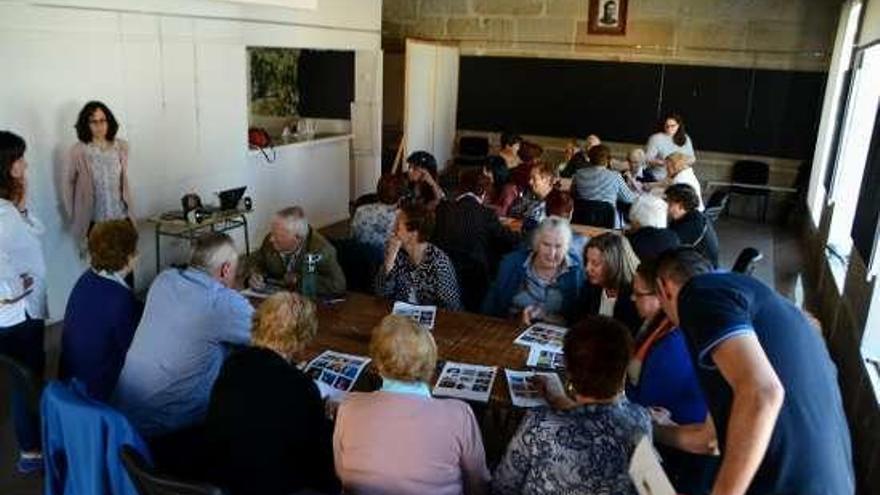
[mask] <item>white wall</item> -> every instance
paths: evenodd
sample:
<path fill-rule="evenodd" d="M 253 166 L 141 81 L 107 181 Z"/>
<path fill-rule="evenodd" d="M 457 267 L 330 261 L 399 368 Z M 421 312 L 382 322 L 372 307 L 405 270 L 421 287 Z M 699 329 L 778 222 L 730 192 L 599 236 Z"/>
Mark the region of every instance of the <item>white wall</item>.
<path fill-rule="evenodd" d="M 875 41 L 880 40 L 880 0 L 867 0 L 858 44 L 863 46 Z"/>
<path fill-rule="evenodd" d="M 63 220 L 58 190 L 62 156 L 75 140 L 73 124 L 83 103 L 98 98 L 108 104 L 121 124 L 120 135 L 131 143 L 130 174 L 137 216 L 142 218 L 179 206 L 179 196 L 193 190 L 205 197 L 222 188 L 245 184 L 251 187 L 258 210 L 253 219 L 264 219 L 273 202 L 260 200 L 290 192 L 290 202 L 299 202 L 288 172 L 259 165 L 248 157 L 246 138 L 247 120 L 245 47 L 250 45 L 345 49 L 380 53 L 381 0 L 320 0 L 316 11 L 253 6 L 208 0 L 46 0 L 39 3 L 0 0 L 0 58 L 4 65 L 0 95 L 0 127 L 21 134 L 28 142 L 27 158 L 30 163 L 30 207 L 48 226 L 43 242 L 49 273 L 48 286 L 52 319 L 62 318 L 68 292 L 85 266 Z M 138 287 L 145 287 L 153 275 L 155 257 L 151 227 L 141 227 L 141 258 L 137 275 Z M 311 217 L 331 218 L 347 206 L 348 188 L 343 185 L 341 192 L 330 192 L 325 196 L 341 204 L 332 212 L 320 211 L 329 204 L 307 198 L 303 203 Z M 348 151 L 316 156 L 304 155 L 308 166 L 321 167 L 324 159 L 348 162 Z M 381 65 L 359 65 L 371 88 L 381 84 Z M 265 226 L 254 223 L 250 232 L 255 241 L 263 234 Z M 378 169 L 380 163 L 361 159 L 357 166 Z M 324 184 L 311 184 L 311 189 L 323 190 Z M 378 143 L 362 148 L 379 149 Z"/>

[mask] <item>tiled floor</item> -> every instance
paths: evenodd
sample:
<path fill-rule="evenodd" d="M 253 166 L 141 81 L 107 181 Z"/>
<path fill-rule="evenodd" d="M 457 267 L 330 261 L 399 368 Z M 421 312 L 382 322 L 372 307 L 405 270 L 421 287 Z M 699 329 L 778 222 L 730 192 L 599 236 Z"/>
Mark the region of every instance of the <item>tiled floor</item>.
<path fill-rule="evenodd" d="M 717 227 L 721 247 L 720 260 L 723 267 L 730 268 L 742 248 L 749 246 L 756 247 L 764 254 L 764 258 L 757 266 L 755 276 L 775 287 L 786 296 L 802 304 L 804 291 L 802 286 L 803 256 L 796 233 L 785 228 L 725 217 L 719 220 Z M 42 478 L 23 479 L 14 475 L 14 464 L 17 453 L 7 404 L 8 386 L 5 375 L 0 372 L 0 397 L 5 398 L 0 404 L 0 495 L 39 495 L 42 491 Z M 47 337 L 50 363 L 56 363 L 60 337 L 57 327 L 49 330 Z M 54 372 L 54 365 L 50 371 L 50 377 Z"/>

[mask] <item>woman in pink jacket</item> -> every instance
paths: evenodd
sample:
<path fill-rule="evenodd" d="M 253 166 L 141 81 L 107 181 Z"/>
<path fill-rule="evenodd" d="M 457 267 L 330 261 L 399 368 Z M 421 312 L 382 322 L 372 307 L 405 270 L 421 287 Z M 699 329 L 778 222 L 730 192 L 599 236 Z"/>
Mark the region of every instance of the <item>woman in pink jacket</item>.
<path fill-rule="evenodd" d="M 119 125 L 113 114 L 106 105 L 98 101 L 89 101 L 80 112 L 75 127 L 79 141 L 70 150 L 62 188 L 64 205 L 71 222 L 71 231 L 77 240 L 85 239 L 93 223 L 111 220 L 128 219 L 134 224 L 131 195 L 127 174 L 128 145 L 124 140 L 116 138 Z"/>

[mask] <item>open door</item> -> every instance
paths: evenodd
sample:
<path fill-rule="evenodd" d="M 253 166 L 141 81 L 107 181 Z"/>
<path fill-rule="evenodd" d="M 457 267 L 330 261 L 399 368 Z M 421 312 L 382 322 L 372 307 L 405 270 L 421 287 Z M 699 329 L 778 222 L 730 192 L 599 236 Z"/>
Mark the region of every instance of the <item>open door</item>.
<path fill-rule="evenodd" d="M 441 171 L 452 158 L 456 131 L 456 118 L 459 72 L 459 47 L 408 39 L 406 39 L 404 117 L 404 158 L 413 151 L 422 150 L 430 152 L 437 159 L 438 167 Z"/>

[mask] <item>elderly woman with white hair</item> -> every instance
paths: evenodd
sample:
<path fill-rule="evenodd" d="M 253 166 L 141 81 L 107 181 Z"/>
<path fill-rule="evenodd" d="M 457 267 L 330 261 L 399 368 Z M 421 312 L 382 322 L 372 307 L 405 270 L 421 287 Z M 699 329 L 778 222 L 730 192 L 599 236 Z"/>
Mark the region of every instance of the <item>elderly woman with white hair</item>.
<path fill-rule="evenodd" d="M 662 198 L 646 194 L 638 197 L 631 208 L 629 213 L 630 229 L 626 236 L 629 241 L 634 252 L 642 262 L 655 259 L 663 252 L 669 249 L 674 249 L 680 245 L 680 240 L 675 232 L 667 228 L 668 205 Z"/>
<path fill-rule="evenodd" d="M 498 276 L 483 302 L 482 313 L 502 317 L 518 317 L 528 323 L 534 320 L 557 322 L 571 321 L 575 314 L 575 308 L 583 281 L 580 261 L 569 254 L 572 232 L 568 220 L 551 215 L 542 222 L 532 236 L 531 249 L 516 251 L 505 256 L 500 263 Z"/>
<path fill-rule="evenodd" d="M 490 475 L 487 468 L 480 430 L 470 407 L 458 399 L 436 399 L 431 396 L 429 384 L 436 368 L 437 348 L 431 333 L 408 318 L 397 315 L 388 315 L 372 331 L 370 350 L 372 362 L 382 379 L 382 389 L 371 393 L 353 392 L 347 395 L 338 410 L 333 443 L 336 470 L 346 493 L 357 495 L 386 494 L 457 494 L 479 495 L 487 492 Z"/>

